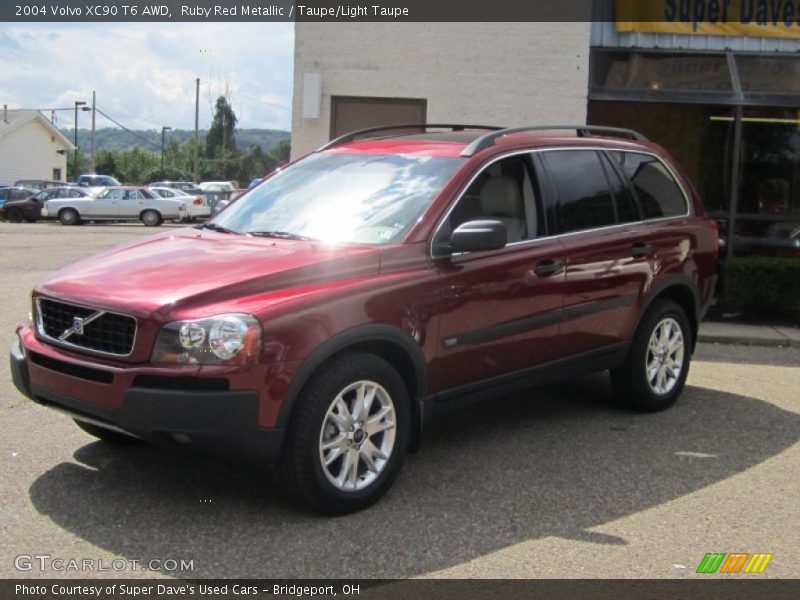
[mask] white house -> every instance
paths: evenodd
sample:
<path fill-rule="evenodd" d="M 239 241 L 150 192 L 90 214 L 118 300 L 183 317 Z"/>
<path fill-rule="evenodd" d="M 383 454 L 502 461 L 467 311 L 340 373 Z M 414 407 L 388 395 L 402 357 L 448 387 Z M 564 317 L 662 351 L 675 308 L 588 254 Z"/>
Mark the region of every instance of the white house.
<path fill-rule="evenodd" d="M 40 179 L 60 181 L 66 181 L 67 154 L 74 149 L 73 143 L 58 130 L 41 112 L 34 110 L 10 110 L 3 108 L 0 118 L 0 185 L 9 185 L 20 179 Z"/>

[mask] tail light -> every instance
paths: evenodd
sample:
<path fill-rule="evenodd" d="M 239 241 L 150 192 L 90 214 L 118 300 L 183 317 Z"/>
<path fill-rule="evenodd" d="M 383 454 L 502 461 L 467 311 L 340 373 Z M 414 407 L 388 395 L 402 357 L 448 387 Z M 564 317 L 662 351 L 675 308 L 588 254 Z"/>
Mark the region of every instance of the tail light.
<path fill-rule="evenodd" d="M 193 205 L 198 206 L 202 206 L 203 202 L 202 198 L 198 196 L 198 197 L 195 198 L 193 202 Z"/>

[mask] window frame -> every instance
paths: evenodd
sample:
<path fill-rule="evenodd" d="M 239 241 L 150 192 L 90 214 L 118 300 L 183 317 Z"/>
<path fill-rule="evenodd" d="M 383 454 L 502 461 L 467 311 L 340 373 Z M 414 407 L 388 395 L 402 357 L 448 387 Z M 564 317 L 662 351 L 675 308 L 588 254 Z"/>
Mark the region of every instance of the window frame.
<path fill-rule="evenodd" d="M 647 218 L 644 212 L 644 208 L 639 198 L 632 180 L 610 154 L 613 152 L 621 152 L 636 153 L 631 150 L 607 150 L 607 158 L 627 186 L 638 208 L 641 222 L 651 222 L 674 218 L 684 218 L 689 215 L 693 214 L 693 205 L 690 198 L 685 189 L 681 180 L 667 162 L 662 159 L 658 155 L 639 152 L 639 154 L 646 154 L 655 157 L 665 169 L 680 192 L 687 210 L 679 215 Z"/>
<path fill-rule="evenodd" d="M 472 186 L 485 171 L 500 161 L 517 156 L 528 155 L 532 172 L 528 175 L 534 177 L 537 181 L 532 180 L 531 185 L 539 190 L 534 189 L 537 208 L 537 220 L 540 216 L 544 217 L 544 233 L 533 238 L 508 244 L 500 251 L 523 244 L 528 244 L 539 240 L 551 238 L 551 227 L 544 200 L 545 193 L 541 179 L 540 169 L 537 164 L 537 159 L 533 149 L 511 151 L 494 157 L 487 162 L 481 164 L 473 173 L 457 193 L 454 200 L 450 202 L 444 214 L 440 217 L 429 241 L 430 254 L 432 259 L 440 259 L 467 254 L 471 252 L 453 252 L 445 254 L 436 254 L 436 240 L 444 228 L 452 213 Z"/>
<path fill-rule="evenodd" d="M 459 190 L 439 219 L 428 242 L 430 257 L 434 260 L 450 258 L 473 253 L 467 252 L 457 252 L 442 254 L 436 252 L 435 241 L 455 207 L 480 174 L 495 163 L 506 158 L 523 154 L 530 154 L 535 174 L 539 180 L 541 197 L 536 200 L 541 203 L 545 221 L 545 233 L 534 238 L 508 244 L 501 250 L 492 253 L 508 251 L 549 240 L 570 236 L 580 235 L 617 228 L 623 228 L 657 222 L 685 219 L 695 214 L 694 205 L 681 179 L 671 165 L 665 159 L 655 152 L 642 149 L 619 148 L 618 147 L 588 146 L 568 146 L 514 150 L 495 156 L 480 165 Z M 600 153 L 623 152 L 646 155 L 654 158 L 661 163 L 672 178 L 683 196 L 687 209 L 686 214 L 650 219 L 645 219 L 637 196 L 627 175 L 623 172 L 620 177 L 635 200 L 640 220 L 565 233 L 555 232 L 553 196 L 547 188 L 542 178 L 547 178 L 547 187 L 550 185 L 550 179 L 540 155 L 543 153 L 564 150 L 593 150 Z M 607 156 L 615 170 L 619 169 L 612 157 Z"/>
<path fill-rule="evenodd" d="M 607 192 L 611 198 L 614 223 L 600 226 L 566 231 L 561 215 L 561 204 L 556 184 L 548 167 L 547 159 L 541 161 L 543 173 L 540 177 L 546 180 L 548 184 L 547 204 L 553 225 L 554 236 L 558 236 L 578 233 L 638 222 L 638 220 L 623 223 L 619 223 L 616 195 L 612 189 L 607 166 L 604 162 L 604 156 L 602 152 L 592 148 L 583 149 L 551 148 L 548 152 L 573 152 L 578 151 L 591 152 L 595 157 L 605 180 Z M 629 183 L 624 179 L 620 182 L 627 188 Z M 641 220 L 641 211 L 637 214 Z"/>

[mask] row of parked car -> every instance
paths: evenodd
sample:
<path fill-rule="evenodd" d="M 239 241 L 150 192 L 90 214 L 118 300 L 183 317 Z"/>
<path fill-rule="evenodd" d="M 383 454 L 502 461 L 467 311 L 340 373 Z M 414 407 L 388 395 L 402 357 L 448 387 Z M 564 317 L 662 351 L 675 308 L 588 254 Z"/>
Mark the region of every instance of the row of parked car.
<path fill-rule="evenodd" d="M 139 220 L 146 226 L 159 226 L 164 220 L 189 221 L 208 218 L 212 213 L 212 204 L 222 209 L 236 189 L 234 182 L 208 182 L 198 185 L 191 182 L 156 182 L 146 186 L 124 186 L 112 177 L 100 175 L 82 175 L 78 180 L 78 185 L 67 185 L 62 182 L 36 181 L 41 190 L 19 184 L 33 185 L 33 181 L 19 181 L 13 186 L 0 188 L 0 218 L 15 222 L 34 222 L 40 219 L 58 219 L 63 225 L 76 225 L 86 221 L 106 221 Z"/>

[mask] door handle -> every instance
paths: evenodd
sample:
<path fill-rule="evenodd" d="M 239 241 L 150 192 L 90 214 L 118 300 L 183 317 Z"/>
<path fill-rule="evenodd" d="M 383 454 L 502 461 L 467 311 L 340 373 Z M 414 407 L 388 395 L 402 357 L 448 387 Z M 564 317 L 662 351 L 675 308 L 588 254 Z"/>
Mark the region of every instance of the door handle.
<path fill-rule="evenodd" d="M 562 271 L 566 265 L 563 261 L 550 259 L 539 261 L 534 269 L 534 273 L 539 277 L 549 277 Z"/>
<path fill-rule="evenodd" d="M 631 252 L 632 258 L 645 258 L 651 255 L 653 251 L 653 246 L 649 244 L 645 243 L 638 243 L 633 245 Z"/>

